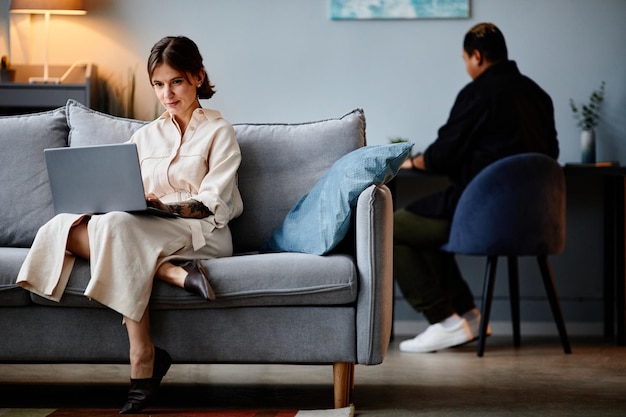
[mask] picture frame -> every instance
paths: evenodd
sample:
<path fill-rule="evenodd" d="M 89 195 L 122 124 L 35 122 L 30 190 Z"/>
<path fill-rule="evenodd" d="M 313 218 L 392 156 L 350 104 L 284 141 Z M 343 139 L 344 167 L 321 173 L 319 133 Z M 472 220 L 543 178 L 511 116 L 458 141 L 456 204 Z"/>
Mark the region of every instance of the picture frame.
<path fill-rule="evenodd" d="M 470 17 L 470 0 L 330 0 L 330 17 L 334 20 L 369 20 L 390 19 L 394 20 L 421 19 L 461 19 Z"/>

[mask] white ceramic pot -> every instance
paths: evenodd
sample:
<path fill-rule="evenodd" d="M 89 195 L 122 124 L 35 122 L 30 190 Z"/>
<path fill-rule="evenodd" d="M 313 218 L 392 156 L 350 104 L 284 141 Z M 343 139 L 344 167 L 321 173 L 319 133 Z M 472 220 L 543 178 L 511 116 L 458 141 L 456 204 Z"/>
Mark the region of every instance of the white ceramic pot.
<path fill-rule="evenodd" d="M 595 140 L 595 132 L 592 128 L 588 130 L 583 130 L 581 133 L 581 157 L 582 163 L 596 163 Z"/>

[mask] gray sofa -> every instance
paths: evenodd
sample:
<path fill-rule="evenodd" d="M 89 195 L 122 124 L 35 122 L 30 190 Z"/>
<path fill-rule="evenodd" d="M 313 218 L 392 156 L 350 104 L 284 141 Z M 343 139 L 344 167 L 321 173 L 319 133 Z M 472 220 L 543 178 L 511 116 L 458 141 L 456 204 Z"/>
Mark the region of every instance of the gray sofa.
<path fill-rule="evenodd" d="M 155 344 L 168 350 L 176 363 L 199 364 L 229 363 L 304 364 L 334 364 L 335 408 L 350 404 L 355 364 L 372 365 L 382 363 L 389 342 L 392 316 L 392 207 L 390 191 L 383 185 L 371 185 L 358 195 L 348 234 L 336 248 L 324 255 L 289 252 L 258 252 L 261 246 L 281 223 L 292 206 L 309 191 L 338 158 L 365 145 L 365 119 L 362 111 L 356 110 L 340 118 L 300 124 L 244 124 L 234 125 L 243 156 L 238 180 L 244 203 L 244 214 L 231 223 L 236 256 L 205 261 L 218 300 L 209 303 L 183 290 L 156 281 L 151 298 L 151 323 Z M 13 284 L 38 228 L 54 215 L 43 155 L 44 147 L 77 146 L 126 141 L 144 122 L 113 117 L 91 110 L 72 100 L 65 107 L 44 113 L 0 118 L 0 202 L 0 363 L 128 363 L 128 340 L 120 315 L 82 296 L 89 278 L 89 264 L 78 259 L 60 304 L 35 296 Z"/>

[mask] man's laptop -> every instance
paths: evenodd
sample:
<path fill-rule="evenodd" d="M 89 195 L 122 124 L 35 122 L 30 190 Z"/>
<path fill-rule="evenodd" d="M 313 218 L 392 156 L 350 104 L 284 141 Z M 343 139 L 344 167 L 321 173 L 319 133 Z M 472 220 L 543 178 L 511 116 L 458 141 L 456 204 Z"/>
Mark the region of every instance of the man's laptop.
<path fill-rule="evenodd" d="M 51 148 L 43 150 L 45 157 L 55 212 L 60 213 L 99 214 L 114 211 L 134 212 L 176 217 L 176 214 L 150 207 L 146 202 L 136 145 L 129 143 L 78 147 Z"/>

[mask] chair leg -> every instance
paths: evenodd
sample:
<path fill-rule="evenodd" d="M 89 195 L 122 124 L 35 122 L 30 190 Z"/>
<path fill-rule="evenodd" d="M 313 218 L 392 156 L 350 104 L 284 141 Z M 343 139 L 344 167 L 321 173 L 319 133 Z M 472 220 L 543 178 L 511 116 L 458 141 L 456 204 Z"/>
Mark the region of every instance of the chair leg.
<path fill-rule="evenodd" d="M 515 256 L 509 256 L 508 261 L 509 295 L 510 301 L 513 335 L 513 342 L 515 347 L 519 347 L 521 345 L 520 324 L 520 309 L 519 278 L 518 258 Z"/>
<path fill-rule="evenodd" d="M 571 349 L 564 321 L 551 270 L 546 256 L 542 255 L 537 257 L 538 262 L 545 288 L 560 337 L 564 352 L 569 354 L 571 353 Z"/>
<path fill-rule="evenodd" d="M 335 408 L 341 408 L 349 406 L 353 402 L 354 384 L 354 376 L 355 364 L 346 362 L 337 362 L 333 364 L 334 390 L 334 404 Z"/>
<path fill-rule="evenodd" d="M 496 274 L 498 256 L 489 256 L 487 259 L 486 268 L 483 287 L 483 296 L 480 327 L 477 351 L 477 356 L 482 357 L 484 354 L 486 338 L 486 333 L 489 322 L 492 301 Z"/>

